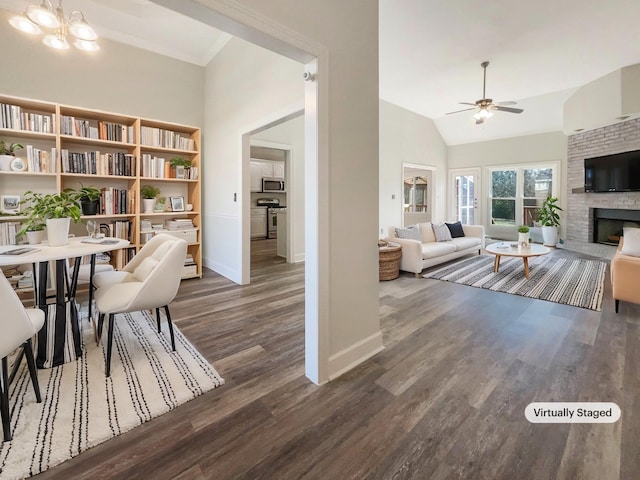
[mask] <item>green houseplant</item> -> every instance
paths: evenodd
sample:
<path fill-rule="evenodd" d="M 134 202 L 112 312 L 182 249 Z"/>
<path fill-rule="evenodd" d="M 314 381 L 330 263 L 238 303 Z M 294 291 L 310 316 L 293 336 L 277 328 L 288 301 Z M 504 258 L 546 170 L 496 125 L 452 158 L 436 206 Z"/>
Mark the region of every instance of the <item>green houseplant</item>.
<path fill-rule="evenodd" d="M 46 223 L 49 245 L 54 246 L 61 246 L 67 243 L 70 221 L 73 220 L 75 224 L 81 218 L 81 208 L 73 191 L 66 190 L 61 192 L 53 194 L 43 194 L 30 191 L 25 192 L 24 197 L 21 203 L 28 203 L 29 205 L 26 211 L 29 224 L 36 225 L 38 221 Z"/>
<path fill-rule="evenodd" d="M 0 140 L 0 170 L 4 170 L 6 171 L 11 170 L 11 163 L 15 156 L 14 149 L 20 149 L 24 148 L 22 144 L 16 143 L 7 144 L 4 140 Z"/>
<path fill-rule="evenodd" d="M 86 187 L 82 186 L 80 190 L 74 192 L 73 194 L 80 204 L 84 215 L 97 215 L 101 196 L 101 191 L 96 188 L 92 187 Z"/>
<path fill-rule="evenodd" d="M 529 227 L 525 225 L 520 225 L 517 230 L 518 230 L 518 242 L 519 242 L 521 246 L 527 246 L 529 243 Z"/>
<path fill-rule="evenodd" d="M 563 210 L 557 204 L 559 198 L 552 196 L 548 196 L 543 203 L 538 215 L 538 220 L 542 228 L 543 244 L 549 246 L 555 246 L 558 241 L 558 229 L 560 225 L 560 218 L 558 212 Z"/>
<path fill-rule="evenodd" d="M 148 214 L 154 212 L 156 201 L 156 197 L 160 194 L 160 190 L 158 187 L 151 185 L 145 185 L 141 187 L 140 193 L 143 199 L 144 210 L 143 213 Z"/>
<path fill-rule="evenodd" d="M 170 160 L 170 166 L 172 170 L 172 177 L 177 178 L 186 178 L 185 170 L 191 168 L 191 160 L 180 157 L 175 157 Z"/>

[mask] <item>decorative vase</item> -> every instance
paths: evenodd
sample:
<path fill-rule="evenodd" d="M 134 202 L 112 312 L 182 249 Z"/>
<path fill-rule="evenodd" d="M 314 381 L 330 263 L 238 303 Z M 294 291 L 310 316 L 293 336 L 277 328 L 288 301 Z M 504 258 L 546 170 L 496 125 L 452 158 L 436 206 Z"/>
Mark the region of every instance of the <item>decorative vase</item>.
<path fill-rule="evenodd" d="M 558 231 L 557 227 L 553 226 L 542 226 L 543 245 L 555 247 L 558 241 Z"/>
<path fill-rule="evenodd" d="M 27 230 L 26 235 L 28 242 L 28 243 L 32 245 L 41 243 L 43 239 L 44 235 L 44 230 L 38 230 L 36 231 L 28 231 Z"/>
<path fill-rule="evenodd" d="M 156 200 L 155 198 L 153 199 L 143 199 L 143 203 L 144 209 L 143 213 L 147 214 L 154 213 L 155 203 L 156 205 Z"/>
<path fill-rule="evenodd" d="M 525 247 L 528 246 L 529 242 L 529 234 L 528 232 L 524 233 L 520 232 L 518 234 L 518 242 L 521 246 Z"/>
<path fill-rule="evenodd" d="M 62 218 L 46 219 L 48 242 L 50 246 L 62 246 L 68 244 L 68 237 L 70 222 L 70 218 Z"/>
<path fill-rule="evenodd" d="M 16 158 L 12 155 L 8 155 L 4 154 L 0 156 L 0 170 L 5 171 L 10 171 L 11 169 L 11 162 Z"/>

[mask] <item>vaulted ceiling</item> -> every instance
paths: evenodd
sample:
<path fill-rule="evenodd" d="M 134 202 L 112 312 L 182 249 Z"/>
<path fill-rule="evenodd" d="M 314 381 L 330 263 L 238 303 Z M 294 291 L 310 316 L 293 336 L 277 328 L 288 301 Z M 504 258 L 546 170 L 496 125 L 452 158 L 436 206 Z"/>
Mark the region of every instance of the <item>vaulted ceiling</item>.
<path fill-rule="evenodd" d="M 586 2 L 582 0 L 539 0 L 535 2 L 504 0 L 449 0 L 380 0 L 380 95 L 382 99 L 433 119 L 446 143 L 450 145 L 551 131 L 562 130 L 562 104 L 577 88 L 619 68 L 640 62 L 640 3 L 636 0 L 613 0 L 606 2 Z M 78 8 L 103 37 L 199 65 L 205 66 L 231 37 L 227 34 L 147 0 L 63 0 L 66 14 Z M 475 125 L 471 111 L 449 115 L 445 113 L 465 108 L 458 102 L 474 102 L 482 97 L 482 69 L 479 64 L 486 59 L 491 62 L 487 70 L 487 96 L 497 101 L 514 101 L 525 110 L 522 114 L 497 113 L 482 125 Z M 38 0 L 0 0 L 0 7 L 20 12 Z"/>

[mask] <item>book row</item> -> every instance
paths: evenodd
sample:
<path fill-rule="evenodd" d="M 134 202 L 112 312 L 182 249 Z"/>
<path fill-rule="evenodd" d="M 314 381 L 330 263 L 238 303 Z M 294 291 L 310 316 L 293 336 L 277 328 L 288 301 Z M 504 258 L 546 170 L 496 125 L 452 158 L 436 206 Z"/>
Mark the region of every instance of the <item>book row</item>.
<path fill-rule="evenodd" d="M 20 106 L 3 103 L 0 103 L 0 128 L 31 131 L 45 133 L 55 133 L 55 117 L 52 115 L 24 111 Z"/>
<path fill-rule="evenodd" d="M 143 126 L 141 129 L 141 144 L 149 146 L 164 148 L 170 148 L 184 150 L 195 151 L 195 142 L 189 135 L 168 130 L 152 127 L 147 127 Z"/>
<path fill-rule="evenodd" d="M 70 152 L 66 149 L 61 150 L 62 173 L 92 174 L 103 175 L 128 176 L 135 176 L 136 172 L 136 158 L 134 155 L 120 152 L 116 153 L 101 153 L 100 151 L 80 152 Z"/>
<path fill-rule="evenodd" d="M 99 213 L 105 215 L 132 214 L 135 209 L 134 205 L 135 193 L 133 190 L 120 189 L 112 187 L 101 189 L 101 195 L 99 209 Z M 118 237 L 122 239 L 126 237 Z"/>
<path fill-rule="evenodd" d="M 49 150 L 45 150 L 37 148 L 31 145 L 26 145 L 27 159 L 27 170 L 32 172 L 41 173 L 56 173 L 57 148 L 53 147 Z"/>
<path fill-rule="evenodd" d="M 21 228 L 21 222 L 0 222 L 0 245 L 16 245 L 16 234 Z"/>
<path fill-rule="evenodd" d="M 61 115 L 61 134 L 96 139 L 114 141 L 126 143 L 134 143 L 134 129 L 133 125 L 125 125 L 111 122 L 80 119 L 70 116 Z"/>

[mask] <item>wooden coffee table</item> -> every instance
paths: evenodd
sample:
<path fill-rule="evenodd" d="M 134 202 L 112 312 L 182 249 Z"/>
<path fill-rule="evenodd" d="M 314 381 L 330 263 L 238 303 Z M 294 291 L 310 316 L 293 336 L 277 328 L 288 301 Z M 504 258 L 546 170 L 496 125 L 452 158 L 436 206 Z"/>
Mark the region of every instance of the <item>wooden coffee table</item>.
<path fill-rule="evenodd" d="M 529 266 L 528 261 L 529 257 L 534 257 L 548 254 L 551 250 L 544 246 L 536 244 L 530 244 L 529 247 L 511 247 L 510 244 L 515 242 L 499 242 L 490 245 L 485 248 L 486 251 L 496 256 L 494 263 L 494 272 L 498 272 L 501 258 L 503 256 L 516 257 L 521 257 L 523 260 L 525 276 L 529 280 Z"/>

